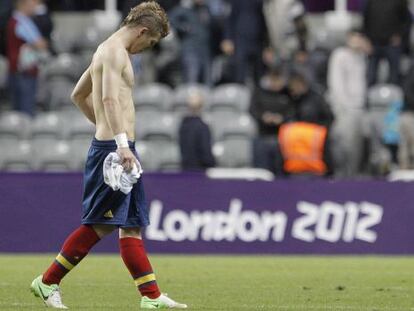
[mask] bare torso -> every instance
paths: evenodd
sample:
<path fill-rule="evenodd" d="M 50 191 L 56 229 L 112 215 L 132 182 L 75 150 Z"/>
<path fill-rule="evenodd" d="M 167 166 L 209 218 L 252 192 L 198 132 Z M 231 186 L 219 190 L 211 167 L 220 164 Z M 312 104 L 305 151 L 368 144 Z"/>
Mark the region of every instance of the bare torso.
<path fill-rule="evenodd" d="M 134 75 L 132 65 L 127 51 L 118 45 L 116 41 L 109 39 L 101 44 L 96 51 L 93 57 L 90 67 L 90 73 L 92 81 L 92 98 L 93 108 L 96 120 L 96 133 L 95 135 L 98 140 L 112 140 L 114 135 L 108 123 L 105 113 L 103 102 L 102 80 L 103 76 L 103 55 L 109 53 L 119 52 L 119 48 L 123 50 L 125 55 L 125 65 L 120 73 L 119 90 L 118 102 L 122 111 L 121 118 L 129 140 L 133 141 L 135 138 L 135 111 L 132 96 L 132 91 L 134 83 Z"/>

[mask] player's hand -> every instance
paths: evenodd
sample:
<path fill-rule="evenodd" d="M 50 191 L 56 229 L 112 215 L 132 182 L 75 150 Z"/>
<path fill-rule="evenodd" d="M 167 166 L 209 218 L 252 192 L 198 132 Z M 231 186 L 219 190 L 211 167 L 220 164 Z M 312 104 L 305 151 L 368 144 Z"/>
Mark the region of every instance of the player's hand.
<path fill-rule="evenodd" d="M 282 115 L 277 113 L 265 112 L 262 116 L 262 120 L 265 124 L 270 125 L 280 125 L 283 121 L 283 117 Z"/>
<path fill-rule="evenodd" d="M 130 149 L 128 148 L 118 148 L 117 150 L 118 156 L 119 154 L 121 164 L 127 172 L 131 171 L 134 163 L 137 164 L 137 159 Z"/>

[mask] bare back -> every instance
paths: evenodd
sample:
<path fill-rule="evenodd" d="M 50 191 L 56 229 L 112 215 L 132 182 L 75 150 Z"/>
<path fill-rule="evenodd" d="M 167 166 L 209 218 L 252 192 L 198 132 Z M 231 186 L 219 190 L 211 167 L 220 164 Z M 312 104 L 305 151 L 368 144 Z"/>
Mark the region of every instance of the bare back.
<path fill-rule="evenodd" d="M 132 90 L 134 83 L 134 75 L 128 52 L 114 39 L 110 38 L 99 46 L 94 55 L 90 67 L 90 74 L 92 82 L 92 100 L 93 108 L 96 120 L 96 133 L 95 135 L 98 140 L 109 140 L 113 139 L 114 134 L 109 124 L 105 114 L 104 101 L 105 94 L 109 92 L 108 88 L 114 88 L 112 94 L 116 94 L 120 112 L 120 120 L 124 129 L 125 129 L 129 140 L 134 140 L 135 136 L 135 111 L 132 96 Z M 105 82 L 104 71 L 107 66 L 112 66 L 112 74 L 110 80 Z M 118 65 L 114 66 L 115 58 Z"/>

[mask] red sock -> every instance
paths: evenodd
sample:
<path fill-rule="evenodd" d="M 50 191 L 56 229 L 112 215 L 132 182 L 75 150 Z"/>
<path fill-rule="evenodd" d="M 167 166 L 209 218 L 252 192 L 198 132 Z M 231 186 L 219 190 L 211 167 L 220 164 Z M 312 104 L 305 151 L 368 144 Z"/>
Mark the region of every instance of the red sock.
<path fill-rule="evenodd" d="M 60 252 L 53 263 L 43 275 L 43 283 L 50 285 L 53 284 L 59 284 L 62 278 L 82 260 L 87 255 L 90 250 L 100 239 L 96 232 L 95 232 L 91 226 L 82 225 L 69 235 L 69 236 L 65 241 Z"/>
<path fill-rule="evenodd" d="M 146 254 L 143 242 L 141 239 L 128 237 L 119 239 L 120 251 L 123 260 L 135 282 L 142 296 L 146 296 L 152 299 L 158 298 L 161 294 L 157 285 L 155 277 L 150 263 Z"/>

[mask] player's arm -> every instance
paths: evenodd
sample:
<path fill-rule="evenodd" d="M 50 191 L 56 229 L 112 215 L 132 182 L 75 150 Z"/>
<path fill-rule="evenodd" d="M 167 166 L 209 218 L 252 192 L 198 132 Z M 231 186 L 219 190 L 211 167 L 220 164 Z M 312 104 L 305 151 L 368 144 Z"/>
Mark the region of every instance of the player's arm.
<path fill-rule="evenodd" d="M 117 151 L 121 158 L 122 164 L 126 170 L 130 170 L 137 160 L 129 148 L 127 134 L 125 126 L 123 122 L 122 114 L 123 112 L 119 100 L 119 92 L 121 85 L 122 77 L 122 73 L 126 65 L 127 55 L 121 51 L 117 51 L 108 55 L 102 55 L 102 102 L 107 122 L 112 131 L 113 135 L 118 147 Z"/>
<path fill-rule="evenodd" d="M 71 100 L 82 112 L 92 123 L 96 124 L 96 121 L 94 113 L 92 98 L 92 81 L 90 73 L 90 68 L 88 68 L 83 74 L 76 85 L 71 95 Z"/>

